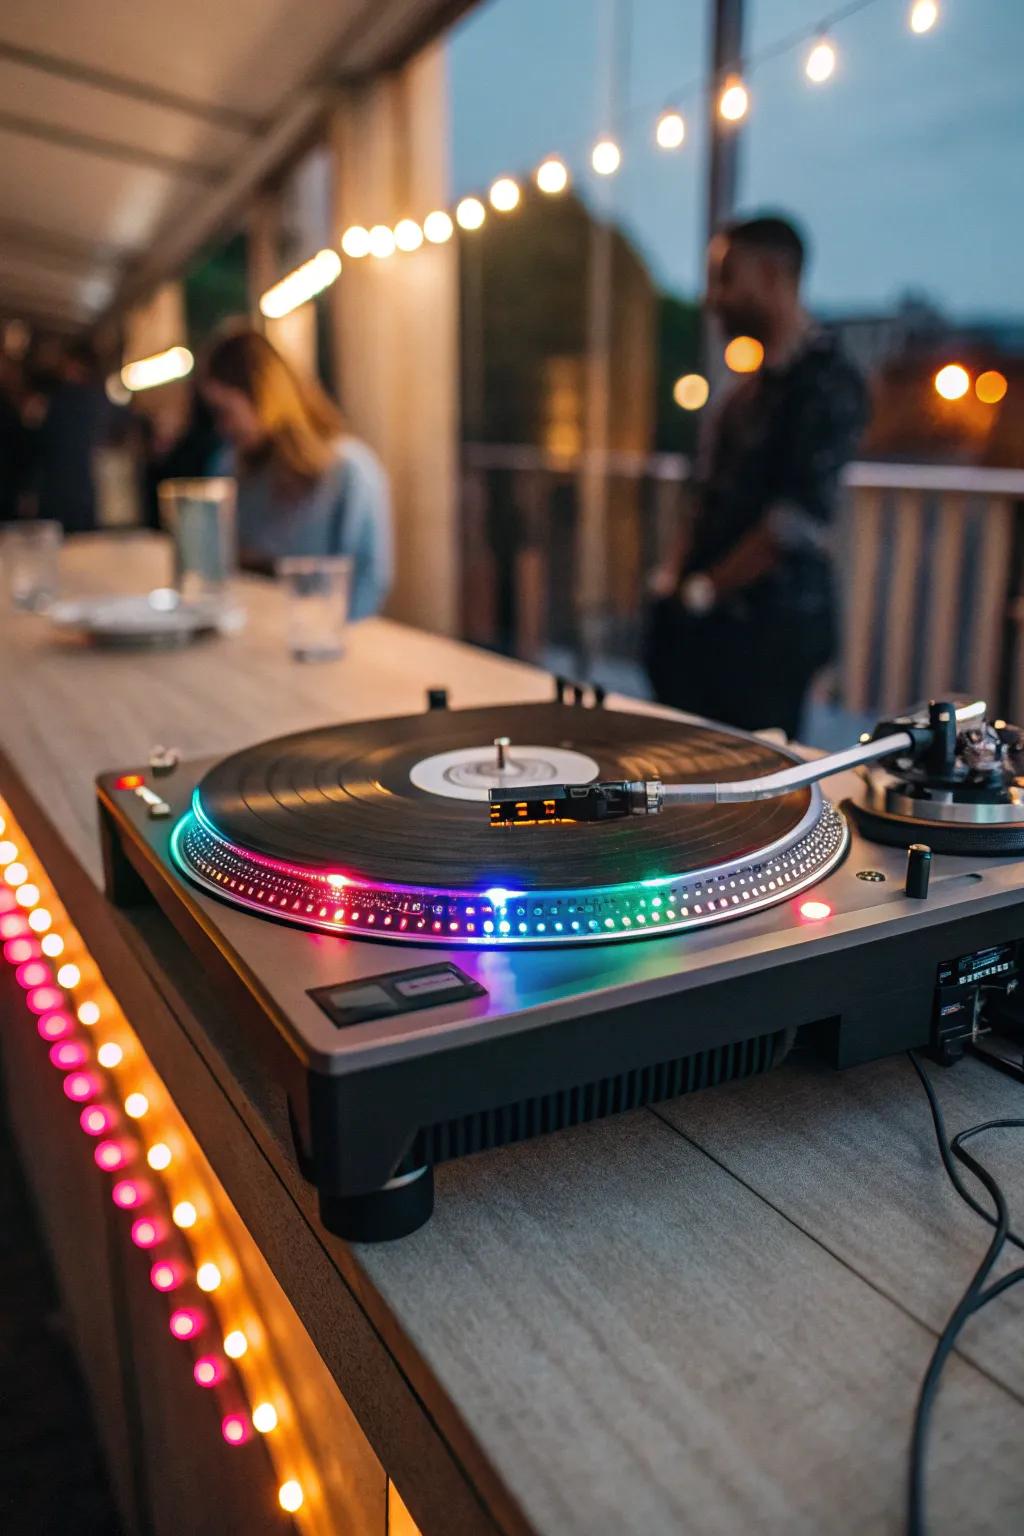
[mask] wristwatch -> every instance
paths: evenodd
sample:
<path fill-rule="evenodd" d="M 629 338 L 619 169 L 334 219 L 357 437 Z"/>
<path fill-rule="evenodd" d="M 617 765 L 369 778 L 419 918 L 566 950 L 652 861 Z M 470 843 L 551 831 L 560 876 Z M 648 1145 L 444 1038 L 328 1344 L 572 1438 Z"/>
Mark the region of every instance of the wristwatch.
<path fill-rule="evenodd" d="M 685 578 L 679 587 L 679 598 L 685 610 L 690 613 L 700 615 L 708 613 L 715 605 L 717 595 L 714 582 L 706 572 L 696 572 Z"/>

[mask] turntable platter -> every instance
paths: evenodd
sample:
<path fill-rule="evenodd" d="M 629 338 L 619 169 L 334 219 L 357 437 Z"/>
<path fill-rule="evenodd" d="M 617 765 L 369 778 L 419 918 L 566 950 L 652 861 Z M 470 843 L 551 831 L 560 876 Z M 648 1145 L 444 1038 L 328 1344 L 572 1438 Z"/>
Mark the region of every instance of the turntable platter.
<path fill-rule="evenodd" d="M 335 727 L 278 739 L 235 754 L 211 769 L 197 788 L 192 813 L 175 831 L 175 856 L 190 878 L 234 902 L 305 925 L 435 942 L 544 943 L 629 937 L 714 921 L 781 900 L 819 879 L 844 852 L 845 823 L 816 789 L 805 789 L 765 803 L 681 807 L 654 818 L 633 818 L 610 825 L 496 829 L 490 827 L 485 796 L 491 783 L 537 783 L 537 775 L 607 779 L 748 779 L 794 762 L 791 756 L 753 737 L 685 721 L 553 703 L 468 711 L 432 711 L 420 716 Z M 493 742 L 509 738 L 501 769 Z"/>

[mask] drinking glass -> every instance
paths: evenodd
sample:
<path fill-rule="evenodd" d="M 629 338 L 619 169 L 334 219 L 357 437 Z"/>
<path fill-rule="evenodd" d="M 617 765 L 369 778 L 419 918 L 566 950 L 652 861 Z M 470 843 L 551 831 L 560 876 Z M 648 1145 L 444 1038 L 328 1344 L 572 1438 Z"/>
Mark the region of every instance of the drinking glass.
<path fill-rule="evenodd" d="M 57 592 L 59 552 L 63 536 L 62 524 L 54 520 L 34 519 L 7 524 L 0 529 L 0 563 L 10 603 L 15 608 L 38 611 L 46 608 Z"/>
<path fill-rule="evenodd" d="M 344 631 L 348 616 L 352 566 L 352 559 L 340 556 L 290 556 L 277 561 L 277 572 L 286 592 L 288 642 L 293 659 L 305 662 L 333 660 L 342 655 Z"/>
<path fill-rule="evenodd" d="M 157 486 L 161 521 L 172 537 L 174 550 L 174 585 L 186 602 L 212 601 L 227 604 L 230 596 L 230 585 L 237 568 L 236 481 L 226 477 L 165 480 Z"/>

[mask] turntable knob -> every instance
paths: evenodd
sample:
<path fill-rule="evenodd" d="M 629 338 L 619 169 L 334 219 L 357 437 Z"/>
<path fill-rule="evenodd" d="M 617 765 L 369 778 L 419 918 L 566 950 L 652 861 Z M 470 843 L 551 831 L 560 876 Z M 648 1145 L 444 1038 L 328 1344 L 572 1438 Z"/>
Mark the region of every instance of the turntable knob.
<path fill-rule="evenodd" d="M 911 844 L 908 849 L 908 855 L 905 888 L 905 894 L 912 899 L 925 899 L 928 895 L 932 854 L 931 849 L 925 844 Z"/>
<path fill-rule="evenodd" d="M 504 772 L 506 768 L 507 758 L 507 751 L 511 744 L 509 736 L 502 736 L 494 739 L 494 744 L 496 751 L 496 764 L 498 772 Z"/>

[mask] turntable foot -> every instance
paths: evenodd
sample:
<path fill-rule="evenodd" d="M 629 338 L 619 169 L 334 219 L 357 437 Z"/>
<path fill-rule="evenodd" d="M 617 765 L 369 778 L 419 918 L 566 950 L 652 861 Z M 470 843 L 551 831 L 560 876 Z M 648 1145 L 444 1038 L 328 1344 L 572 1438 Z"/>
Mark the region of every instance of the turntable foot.
<path fill-rule="evenodd" d="M 348 1241 L 371 1243 L 394 1240 L 411 1234 L 430 1218 L 434 1205 L 434 1179 L 432 1166 L 426 1166 L 396 1178 L 379 1190 L 356 1196 L 332 1196 L 321 1190 L 319 1197 L 320 1217 L 326 1229 Z"/>

